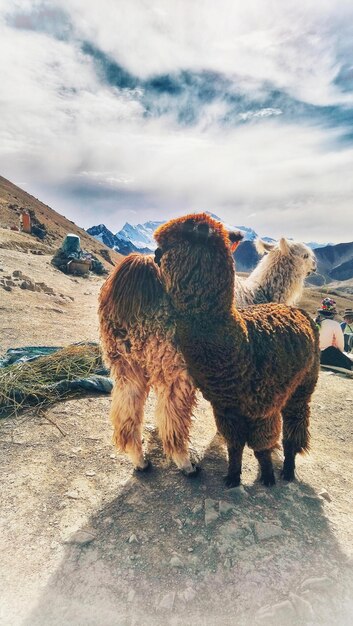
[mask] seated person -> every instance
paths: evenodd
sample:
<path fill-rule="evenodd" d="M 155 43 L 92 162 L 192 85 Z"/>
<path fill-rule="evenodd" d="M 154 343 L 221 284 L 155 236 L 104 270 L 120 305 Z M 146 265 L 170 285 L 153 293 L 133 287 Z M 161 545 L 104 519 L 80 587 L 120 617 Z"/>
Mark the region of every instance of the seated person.
<path fill-rule="evenodd" d="M 344 349 L 347 353 L 353 351 L 353 309 L 350 308 L 345 310 L 344 315 L 344 321 L 340 324 L 344 335 Z"/>
<path fill-rule="evenodd" d="M 318 310 L 318 314 L 316 322 L 320 330 L 320 345 L 321 353 L 320 362 L 324 365 L 342 368 L 353 372 L 353 362 L 343 353 L 344 347 L 344 339 L 342 330 L 340 325 L 334 318 L 336 314 L 336 302 L 329 298 L 325 298 L 322 302 L 322 306 Z"/>

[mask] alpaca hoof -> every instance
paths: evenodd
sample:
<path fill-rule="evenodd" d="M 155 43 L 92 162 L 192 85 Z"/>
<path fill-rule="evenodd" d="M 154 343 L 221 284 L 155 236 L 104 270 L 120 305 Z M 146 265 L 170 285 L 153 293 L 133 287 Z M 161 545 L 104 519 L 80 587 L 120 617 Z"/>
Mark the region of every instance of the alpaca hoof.
<path fill-rule="evenodd" d="M 240 484 L 240 476 L 238 475 L 232 475 L 228 474 L 223 478 L 225 485 L 227 488 L 231 488 L 238 487 Z"/>
<path fill-rule="evenodd" d="M 293 482 L 295 479 L 295 474 L 294 470 L 290 469 L 283 469 L 281 473 L 281 478 L 286 481 L 289 482 Z"/>
<path fill-rule="evenodd" d="M 261 476 L 261 481 L 264 486 L 269 487 L 270 487 L 276 484 L 276 482 L 275 477 L 273 472 L 270 473 L 265 475 L 266 476 Z"/>
<path fill-rule="evenodd" d="M 199 474 L 200 470 L 200 469 L 196 464 L 192 463 L 192 471 L 182 470 L 182 474 L 187 477 L 189 478 L 193 478 L 197 476 Z"/>
<path fill-rule="evenodd" d="M 149 472 L 152 468 L 152 465 L 150 461 L 148 460 L 146 460 L 143 466 L 136 466 L 135 468 L 135 472 L 141 472 L 145 473 Z"/>

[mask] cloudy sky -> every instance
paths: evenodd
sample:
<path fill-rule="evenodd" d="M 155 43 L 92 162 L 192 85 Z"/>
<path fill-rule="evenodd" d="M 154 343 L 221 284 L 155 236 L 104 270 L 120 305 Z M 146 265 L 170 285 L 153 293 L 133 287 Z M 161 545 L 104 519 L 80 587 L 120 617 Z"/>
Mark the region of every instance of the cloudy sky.
<path fill-rule="evenodd" d="M 353 239 L 353 2 L 349 0 L 217 0 L 49 0 L 0 0 L 0 173 L 84 227 L 103 222 L 115 232 L 127 221 L 135 223 L 153 219 L 163 219 L 189 211 L 209 209 L 232 224 L 251 226 L 262 235 L 277 237 L 283 234 L 305 240 L 340 242 Z"/>

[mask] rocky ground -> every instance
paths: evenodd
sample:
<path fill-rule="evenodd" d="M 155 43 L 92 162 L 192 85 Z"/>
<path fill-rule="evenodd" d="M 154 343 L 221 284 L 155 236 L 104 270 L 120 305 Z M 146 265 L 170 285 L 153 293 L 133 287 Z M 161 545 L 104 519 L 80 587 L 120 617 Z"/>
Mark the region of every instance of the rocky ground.
<path fill-rule="evenodd" d="M 257 482 L 257 465 L 249 449 L 244 456 L 243 487 L 226 491 L 221 480 L 226 471 L 225 447 L 216 432 L 209 404 L 200 397 L 194 420 L 191 446 L 202 471 L 193 481 L 184 477 L 164 459 L 154 422 L 154 399 L 152 395 L 147 404 L 144 438 L 153 469 L 149 474 L 135 475 L 128 460 L 112 447 L 108 397 L 92 397 L 64 402 L 40 415 L 28 414 L 0 421 L 0 479 L 1 483 L 0 538 L 0 625 L 59 626 L 131 626 L 139 624 L 251 625 L 347 625 L 352 623 L 353 562 L 352 558 L 353 532 L 352 515 L 353 471 L 353 380 L 322 371 L 312 405 L 312 452 L 298 461 L 298 481 L 288 485 L 278 477 L 276 486 L 268 490 Z M 97 339 L 96 303 L 101 279 L 67 277 L 51 267 L 50 256 L 0 249 L 0 279 L 14 281 L 9 291 L 0 286 L 0 327 L 2 348 L 33 344 L 64 345 L 74 341 Z M 40 282 L 55 292 L 35 288 Z M 34 289 L 20 286 L 23 281 L 30 281 Z"/>

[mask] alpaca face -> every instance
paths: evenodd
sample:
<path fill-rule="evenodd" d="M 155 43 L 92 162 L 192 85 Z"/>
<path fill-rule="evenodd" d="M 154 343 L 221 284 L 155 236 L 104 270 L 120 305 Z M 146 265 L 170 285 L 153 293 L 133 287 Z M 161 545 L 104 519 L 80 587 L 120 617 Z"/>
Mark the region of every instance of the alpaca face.
<path fill-rule="evenodd" d="M 161 274 L 165 288 L 171 299 L 173 305 L 180 313 L 215 313 L 232 307 L 233 298 L 235 269 L 232 255 L 232 245 L 243 239 L 240 233 L 230 233 L 218 222 L 206 214 L 202 213 L 171 220 L 156 230 L 155 238 L 159 246 L 156 256 L 161 268 Z"/>
<path fill-rule="evenodd" d="M 296 269 L 296 273 L 300 276 L 304 277 L 316 271 L 317 267 L 317 263 L 315 254 L 309 247 L 302 243 L 292 242 L 282 237 L 277 244 L 272 244 L 258 240 L 255 244 L 257 251 L 260 255 L 268 254 L 268 263 L 273 259 L 281 260 L 281 258 L 292 262 Z"/>
<path fill-rule="evenodd" d="M 316 271 L 317 267 L 317 263 L 315 254 L 309 247 L 302 243 L 290 243 L 290 253 L 295 257 L 298 267 L 302 267 L 302 275 L 307 276 Z"/>

